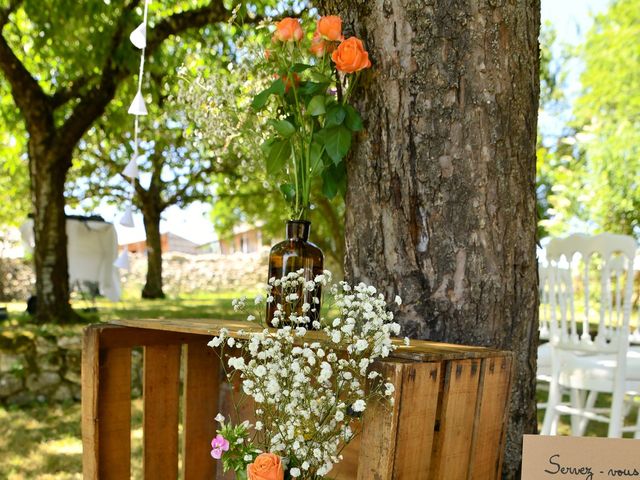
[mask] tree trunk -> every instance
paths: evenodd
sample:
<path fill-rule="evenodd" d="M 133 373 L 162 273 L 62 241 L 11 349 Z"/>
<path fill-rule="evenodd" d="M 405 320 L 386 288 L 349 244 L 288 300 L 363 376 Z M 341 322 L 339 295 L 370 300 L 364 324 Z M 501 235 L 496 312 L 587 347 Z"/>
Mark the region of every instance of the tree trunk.
<path fill-rule="evenodd" d="M 161 299 L 166 297 L 163 291 L 162 270 L 162 255 L 160 229 L 161 212 L 156 207 L 157 203 L 151 201 L 151 204 L 142 208 L 146 236 L 147 252 L 147 269 L 146 282 L 142 291 L 142 299 Z"/>
<path fill-rule="evenodd" d="M 69 302 L 69 283 L 67 249 L 66 219 L 64 211 L 65 203 L 64 191 L 66 175 L 71 165 L 71 153 L 57 149 L 51 142 L 32 134 L 29 141 L 29 167 L 34 213 L 34 233 L 35 243 L 34 258 L 36 278 L 37 311 L 36 323 L 71 323 L 79 318 L 73 311 Z"/>
<path fill-rule="evenodd" d="M 535 254 L 536 215 L 535 204 L 535 150 L 539 88 L 538 63 L 539 1 L 385 0 L 357 1 L 320 0 L 324 12 L 344 15 L 347 32 L 363 38 L 374 67 L 364 74 L 356 96 L 366 127 L 356 142 L 348 163 L 345 270 L 349 279 L 374 284 L 391 298 L 398 293 L 405 302 L 396 310 L 406 335 L 416 338 L 495 347 L 515 352 L 516 360 L 508 436 L 503 476 L 516 479 L 520 468 L 522 434 L 536 431 L 535 376 L 537 337 L 537 268 Z"/>

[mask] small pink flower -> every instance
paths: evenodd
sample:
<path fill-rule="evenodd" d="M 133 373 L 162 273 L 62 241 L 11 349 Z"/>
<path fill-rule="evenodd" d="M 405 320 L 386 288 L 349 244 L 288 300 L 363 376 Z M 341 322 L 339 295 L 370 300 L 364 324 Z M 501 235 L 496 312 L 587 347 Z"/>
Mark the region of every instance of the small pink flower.
<path fill-rule="evenodd" d="M 212 448 L 211 455 L 214 459 L 221 459 L 223 452 L 229 451 L 229 442 L 222 435 L 218 434 L 212 441 L 211 444 Z"/>

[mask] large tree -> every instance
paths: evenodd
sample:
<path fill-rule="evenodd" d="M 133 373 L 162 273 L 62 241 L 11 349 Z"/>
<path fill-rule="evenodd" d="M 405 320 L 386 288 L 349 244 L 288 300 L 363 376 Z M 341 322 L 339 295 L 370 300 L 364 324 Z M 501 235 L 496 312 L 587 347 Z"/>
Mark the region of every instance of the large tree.
<path fill-rule="evenodd" d="M 377 0 L 347 3 L 336 0 L 321 0 L 324 11 L 343 14 L 350 31 L 363 39 L 374 63 L 356 95 L 366 125 L 349 158 L 346 221 L 346 271 L 351 280 L 372 283 L 392 297 L 397 293 L 405 300 L 396 312 L 408 337 L 496 347 L 513 351 L 516 358 L 504 476 L 515 479 L 520 466 L 522 434 L 536 430 L 535 399 L 535 364 L 537 341 L 537 271 L 535 254 L 536 214 L 535 176 L 537 115 L 539 91 L 539 51 L 540 1 L 480 2 L 429 0 Z"/>
<path fill-rule="evenodd" d="M 77 2 L 66 0 L 4 0 L 0 5 L 0 70 L 11 89 L 13 99 L 22 116 L 28 136 L 29 167 L 36 248 L 34 253 L 39 321 L 67 321 L 74 318 L 69 302 L 68 267 L 66 252 L 67 239 L 65 230 L 64 201 L 65 180 L 72 163 L 73 151 L 85 133 L 104 112 L 116 95 L 118 88 L 137 71 L 139 54 L 128 41 L 128 34 L 140 21 L 142 0 L 116 0 L 109 2 Z M 171 1 L 152 2 L 151 11 L 152 23 L 147 44 L 146 54 L 151 62 L 165 40 L 189 29 L 226 21 L 234 14 L 222 0 L 199 1 L 193 0 Z"/>

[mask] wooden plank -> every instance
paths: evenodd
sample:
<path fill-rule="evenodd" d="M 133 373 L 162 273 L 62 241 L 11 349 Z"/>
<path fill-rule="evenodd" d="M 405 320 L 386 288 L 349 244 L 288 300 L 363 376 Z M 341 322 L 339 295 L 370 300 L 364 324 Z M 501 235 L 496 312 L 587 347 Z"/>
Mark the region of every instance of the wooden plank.
<path fill-rule="evenodd" d="M 379 401 L 369 405 L 364 415 L 357 475 L 357 480 L 370 480 L 391 479 L 395 460 L 395 449 L 401 396 L 402 392 L 403 364 L 398 362 L 384 361 L 375 365 L 376 369 L 396 387 L 394 395 L 394 404 L 390 406 L 387 402 Z"/>
<path fill-rule="evenodd" d="M 458 360 L 447 362 L 442 395 L 439 410 L 430 471 L 432 479 L 467 479 L 468 467 L 470 458 L 477 398 L 481 365 L 479 360 Z"/>
<path fill-rule="evenodd" d="M 210 444 L 218 426 L 214 419 L 218 412 L 218 401 L 220 385 L 220 359 L 216 351 L 205 344 L 206 340 L 201 338 L 201 343 L 186 345 L 186 362 L 184 385 L 184 415 L 183 460 L 184 480 L 214 479 L 216 470 L 216 463 L 210 456 Z"/>
<path fill-rule="evenodd" d="M 98 438 L 98 402 L 99 380 L 99 335 L 97 326 L 90 326 L 84 330 L 81 367 L 82 415 L 82 420 L 83 468 L 83 478 L 89 480 L 97 480 L 99 475 Z"/>
<path fill-rule="evenodd" d="M 180 332 L 176 332 L 154 329 L 148 329 L 107 324 L 101 326 L 101 333 L 100 344 L 102 348 L 128 347 L 128 348 L 157 345 L 172 345 L 198 343 L 202 343 L 204 338 L 202 335 L 191 334 Z"/>
<path fill-rule="evenodd" d="M 178 479 L 178 434 L 179 388 L 180 358 L 181 345 L 158 345 L 144 347 L 143 406 L 143 463 L 144 478 L 150 480 L 160 479 L 167 480 Z"/>
<path fill-rule="evenodd" d="M 486 359 L 483 362 L 480 384 L 481 386 L 478 398 L 478 406 L 476 414 L 476 426 L 474 430 L 473 449 L 471 456 L 469 478 L 479 480 L 500 478 L 502 454 L 506 435 L 506 421 L 508 417 L 508 406 L 511 378 L 511 359 L 507 357 Z"/>
<path fill-rule="evenodd" d="M 219 334 L 222 328 L 228 329 L 228 335 L 237 338 L 246 338 L 253 332 L 262 331 L 262 327 L 254 322 L 232 320 L 205 319 L 118 319 L 111 323 L 128 327 L 188 334 L 212 336 Z M 392 357 L 416 361 L 439 361 L 451 359 L 478 358 L 483 358 L 508 355 L 508 353 L 497 350 L 481 347 L 449 344 L 417 340 L 413 340 L 409 346 L 404 345 L 403 339 L 393 339 L 397 348 Z M 324 332 L 308 332 L 303 341 L 315 341 L 324 342 L 328 341 Z"/>
<path fill-rule="evenodd" d="M 82 373 L 83 410 L 82 415 L 83 443 L 83 478 L 92 479 L 130 479 L 131 427 L 131 348 L 102 349 L 100 343 L 102 327 L 90 327 L 85 332 L 83 350 Z"/>
<path fill-rule="evenodd" d="M 403 377 L 400 404 L 397 437 L 395 445 L 395 458 L 393 474 L 393 478 L 419 480 L 428 478 L 430 467 L 440 385 L 441 363 L 412 363 L 403 365 Z"/>

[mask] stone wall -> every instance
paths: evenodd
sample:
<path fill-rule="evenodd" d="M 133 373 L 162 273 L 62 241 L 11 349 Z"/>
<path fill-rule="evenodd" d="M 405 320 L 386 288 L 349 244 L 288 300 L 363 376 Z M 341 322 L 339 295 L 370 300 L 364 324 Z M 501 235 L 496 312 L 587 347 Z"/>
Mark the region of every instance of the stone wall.
<path fill-rule="evenodd" d="M 16 300 L 26 301 L 35 289 L 35 277 L 31 263 L 25 259 L 3 258 L 0 257 L 0 302 Z"/>
<path fill-rule="evenodd" d="M 215 254 L 199 255 L 192 255 L 176 253 L 168 253 L 163 255 L 163 272 L 164 292 L 170 296 L 176 296 L 215 291 L 244 290 L 254 289 L 266 282 L 269 249 L 265 248 L 259 252 L 246 254 L 238 253 L 226 255 Z M 147 268 L 145 255 L 131 255 L 131 271 L 122 276 L 123 286 L 123 291 L 132 292 L 139 292 L 144 284 Z"/>
<path fill-rule="evenodd" d="M 204 255 L 192 255 L 176 253 L 163 254 L 163 277 L 165 293 L 171 296 L 226 290 L 242 290 L 253 289 L 266 281 L 269 248 L 264 248 L 261 252 L 248 254 L 238 253 L 227 255 L 208 254 Z M 35 289 L 35 280 L 31 263 L 22 259 L 0 259 L 0 302 L 16 300 L 25 302 Z M 136 298 L 144 285 L 147 268 L 145 255 L 131 255 L 131 272 L 122 271 L 123 292 L 133 293 Z"/>
<path fill-rule="evenodd" d="M 63 402 L 79 400 L 81 393 L 81 366 L 82 326 L 64 327 L 7 326 L 0 329 L 0 404 L 9 405 L 26 405 L 38 402 Z M 134 350 L 132 357 L 132 395 L 141 395 L 141 369 L 142 359 L 141 352 Z"/>

